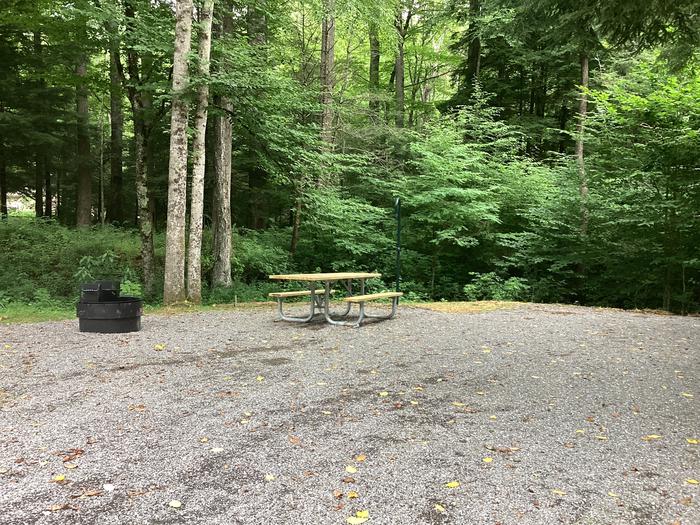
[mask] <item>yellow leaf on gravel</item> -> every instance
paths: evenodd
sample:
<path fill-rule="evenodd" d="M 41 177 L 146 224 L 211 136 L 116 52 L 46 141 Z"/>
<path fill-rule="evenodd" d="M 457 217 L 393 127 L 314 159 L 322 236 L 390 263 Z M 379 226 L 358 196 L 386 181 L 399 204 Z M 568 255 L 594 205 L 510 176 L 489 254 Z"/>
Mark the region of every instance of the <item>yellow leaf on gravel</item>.
<path fill-rule="evenodd" d="M 692 484 L 695 485 L 700 484 L 700 481 L 699 481 L 695 479 L 685 479 L 686 483 Z"/>
<path fill-rule="evenodd" d="M 356 512 L 356 516 L 359 518 L 369 518 L 369 512 L 365 510 L 361 510 Z"/>
<path fill-rule="evenodd" d="M 619 494 L 617 494 L 613 492 L 608 492 L 608 496 L 615 498 L 619 498 L 620 497 Z"/>
<path fill-rule="evenodd" d="M 333 413 L 330 411 L 325 410 L 321 411 L 322 413 L 322 414 L 326 415 L 330 415 Z"/>
<path fill-rule="evenodd" d="M 198 440 L 202 443 L 207 443 L 209 441 L 207 437 L 203 437 Z"/>
<path fill-rule="evenodd" d="M 694 397 L 693 394 L 686 392 L 682 392 L 680 395 L 687 398 L 692 398 Z"/>
<path fill-rule="evenodd" d="M 661 439 L 662 437 L 661 435 L 651 434 L 652 435 L 647 435 L 642 437 L 642 440 L 645 441 L 649 441 Z"/>
<path fill-rule="evenodd" d="M 381 397 L 385 397 L 389 395 L 389 392 L 385 391 L 383 391 L 378 394 Z"/>
<path fill-rule="evenodd" d="M 493 415 L 489 416 L 489 419 L 492 420 L 496 420 L 497 418 L 497 416 L 496 415 Z"/>
<path fill-rule="evenodd" d="M 460 486 L 460 482 L 458 481 L 451 481 L 447 483 L 444 485 L 448 488 L 456 488 Z"/>
<path fill-rule="evenodd" d="M 259 374 L 256 378 L 256 380 L 260 382 L 264 380 L 264 376 L 260 375 Z"/>
<path fill-rule="evenodd" d="M 581 429 L 577 429 L 575 432 L 575 433 L 580 434 L 584 434 L 585 432 L 585 430 Z"/>
<path fill-rule="evenodd" d="M 169 506 L 173 508 L 180 508 L 182 507 L 182 503 L 178 500 L 172 500 L 169 502 Z"/>
<path fill-rule="evenodd" d="M 277 478 L 272 474 L 266 474 L 264 478 L 266 482 L 267 481 L 273 481 Z"/>
<path fill-rule="evenodd" d="M 52 480 L 55 482 L 61 482 L 65 480 L 65 475 L 61 474 L 60 474 L 53 476 Z"/>
<path fill-rule="evenodd" d="M 452 405 L 456 407 L 461 407 L 465 406 L 465 404 L 460 402 L 455 402 L 457 401 L 453 402 L 452 401 Z"/>
<path fill-rule="evenodd" d="M 437 512 L 441 514 L 445 513 L 446 511 L 445 507 L 444 507 L 441 505 L 436 503 L 434 506 L 434 507 L 436 511 Z"/>
<path fill-rule="evenodd" d="M 418 387 L 414 387 L 414 390 L 420 392 L 422 392 L 424 390 L 423 387 L 417 386 Z"/>
<path fill-rule="evenodd" d="M 350 516 L 352 517 L 348 517 L 346 521 L 351 525 L 359 525 L 364 523 L 368 521 L 368 518 L 363 518 L 356 516 Z"/>
<path fill-rule="evenodd" d="M 154 345 L 154 350 L 159 351 L 163 351 L 166 347 L 166 345 L 161 343 L 159 343 Z"/>
<path fill-rule="evenodd" d="M 485 392 L 481 391 L 477 391 L 476 394 L 481 396 L 485 395 Z"/>
<path fill-rule="evenodd" d="M 608 439 L 608 437 L 603 435 L 598 435 L 597 434 L 596 439 L 603 441 L 609 440 Z"/>
<path fill-rule="evenodd" d="M 351 465 L 347 465 L 349 466 L 346 466 L 345 471 L 352 474 L 357 472 L 357 468 Z"/>
<path fill-rule="evenodd" d="M 485 457 L 481 460 L 485 463 L 491 463 L 493 460 L 493 458 L 489 457 Z"/>
<path fill-rule="evenodd" d="M 412 400 L 410 402 L 411 405 L 418 405 L 419 403 L 418 401 Z"/>
<path fill-rule="evenodd" d="M 366 455 L 364 454 L 360 454 L 355 457 L 356 462 L 357 461 L 360 462 L 364 462 L 366 459 Z"/>
<path fill-rule="evenodd" d="M 689 444 L 696 445 L 700 443 L 700 440 L 696 439 L 698 438 L 686 438 L 687 443 Z"/>
<path fill-rule="evenodd" d="M 567 493 L 564 491 L 557 489 L 553 489 L 551 492 L 556 495 L 561 496 L 565 496 Z"/>
<path fill-rule="evenodd" d="M 359 497 L 359 494 L 355 491 L 349 491 L 347 497 L 350 499 L 355 499 Z"/>

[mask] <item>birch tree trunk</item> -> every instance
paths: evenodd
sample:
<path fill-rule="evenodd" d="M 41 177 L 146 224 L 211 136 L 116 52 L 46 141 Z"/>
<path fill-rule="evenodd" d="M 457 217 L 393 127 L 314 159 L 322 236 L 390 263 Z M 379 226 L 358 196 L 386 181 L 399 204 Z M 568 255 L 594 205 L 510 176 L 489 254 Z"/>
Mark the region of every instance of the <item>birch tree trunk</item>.
<path fill-rule="evenodd" d="M 188 84 L 188 67 L 187 58 L 190 50 L 192 22 L 192 0 L 177 0 L 176 12 L 175 45 L 173 64 L 173 93 L 171 115 L 169 163 L 167 217 L 164 280 L 164 304 L 180 303 L 186 299 L 185 278 L 185 226 L 187 191 L 187 164 L 188 142 L 187 135 L 188 113 L 188 103 L 184 95 Z"/>
<path fill-rule="evenodd" d="M 44 178 L 43 157 L 41 153 L 35 153 L 35 186 L 34 190 L 35 210 L 35 217 L 42 217 L 44 213 L 43 198 L 43 188 Z"/>
<path fill-rule="evenodd" d="M 584 160 L 584 137 L 585 123 L 587 115 L 587 90 L 589 83 L 589 69 L 588 56 L 582 53 L 581 60 L 581 83 L 582 91 L 579 102 L 578 117 L 575 150 L 578 169 L 581 204 L 581 217 L 580 230 L 583 236 L 587 235 L 589 221 L 588 198 L 588 182 Z"/>
<path fill-rule="evenodd" d="M 189 238 L 187 265 L 187 300 L 194 303 L 201 303 L 201 258 L 204 191 L 204 179 L 206 160 L 205 140 L 207 123 L 209 90 L 208 79 L 210 64 L 211 35 L 214 0 L 205 0 L 201 10 L 200 23 L 199 47 L 198 51 L 199 63 L 198 71 L 200 84 L 197 90 L 197 105 L 194 124 L 193 147 L 193 171 L 191 187 L 191 196 Z"/>
<path fill-rule="evenodd" d="M 89 227 L 91 223 L 92 199 L 92 175 L 90 169 L 90 147 L 88 129 L 88 93 L 85 79 L 87 71 L 87 58 L 83 55 L 76 69 L 76 74 L 78 78 L 78 84 L 76 88 L 77 132 L 77 190 L 76 223 L 78 227 Z"/>

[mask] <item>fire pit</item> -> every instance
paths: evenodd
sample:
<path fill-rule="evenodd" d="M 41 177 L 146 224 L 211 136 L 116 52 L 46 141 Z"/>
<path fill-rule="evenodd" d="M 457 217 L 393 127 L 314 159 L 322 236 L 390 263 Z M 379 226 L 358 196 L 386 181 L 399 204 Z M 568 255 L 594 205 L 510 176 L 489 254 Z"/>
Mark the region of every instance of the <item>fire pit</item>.
<path fill-rule="evenodd" d="M 134 297 L 119 297 L 120 285 L 114 281 L 98 281 L 93 283 L 88 283 L 81 286 L 81 300 L 77 304 L 77 316 L 79 320 L 79 332 L 119 333 L 139 331 L 141 329 L 142 299 Z"/>

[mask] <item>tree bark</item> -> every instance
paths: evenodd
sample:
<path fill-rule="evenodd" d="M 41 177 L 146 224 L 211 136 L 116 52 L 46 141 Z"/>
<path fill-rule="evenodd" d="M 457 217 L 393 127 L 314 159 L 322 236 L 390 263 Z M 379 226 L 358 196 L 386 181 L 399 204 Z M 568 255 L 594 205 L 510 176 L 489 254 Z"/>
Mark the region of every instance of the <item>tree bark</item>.
<path fill-rule="evenodd" d="M 380 53 L 380 43 L 377 22 L 371 21 L 369 27 L 370 58 L 369 71 L 369 108 L 374 115 L 378 114 L 380 107 L 380 102 L 378 98 L 379 93 Z"/>
<path fill-rule="evenodd" d="M 44 213 L 43 198 L 43 188 L 44 178 L 43 157 L 41 153 L 35 153 L 35 186 L 34 190 L 35 210 L 35 217 L 42 217 Z"/>
<path fill-rule="evenodd" d="M 188 142 L 187 134 L 188 114 L 188 103 L 185 97 L 185 91 L 188 85 L 188 55 L 190 51 L 193 7 L 192 0 L 178 0 L 176 8 L 175 46 L 174 50 L 170 139 L 168 188 L 167 221 L 165 255 L 164 284 L 164 304 L 180 303 L 186 299 L 185 278 L 185 226 L 187 191 L 187 164 Z"/>
<path fill-rule="evenodd" d="M 404 42 L 405 36 L 403 20 L 403 14 L 401 11 L 397 14 L 396 23 L 396 27 L 398 35 L 397 48 L 397 54 L 395 60 L 395 125 L 400 128 L 404 127 L 405 87 L 404 89 L 405 79 L 404 52 Z"/>
<path fill-rule="evenodd" d="M 580 230 L 583 235 L 587 235 L 589 222 L 588 197 L 589 192 L 588 183 L 584 160 L 584 137 L 585 123 L 587 115 L 587 90 L 589 83 L 589 69 L 588 56 L 585 54 L 581 54 L 581 86 L 582 90 L 579 101 L 578 118 L 575 150 L 578 169 L 581 204 Z"/>
<path fill-rule="evenodd" d="M 334 141 L 333 132 L 333 121 L 334 117 L 333 106 L 334 66 L 335 29 L 334 8 L 334 4 L 335 0 L 323 0 L 322 39 L 321 48 L 320 78 L 322 111 L 321 126 L 321 138 L 327 145 L 332 145 Z"/>
<path fill-rule="evenodd" d="M 187 265 L 187 300 L 194 303 L 201 303 L 201 259 L 204 195 L 204 178 L 206 162 L 206 155 L 205 142 L 208 111 L 210 55 L 211 45 L 211 34 L 214 0 L 204 0 L 200 17 L 200 29 L 198 54 L 199 60 L 199 85 L 197 91 L 197 105 L 194 122 L 193 149 L 193 170 L 191 188 L 191 196 L 189 238 Z"/>
<path fill-rule="evenodd" d="M 481 0 L 469 0 L 469 26 L 467 31 L 468 39 L 467 72 L 466 79 L 468 90 L 471 90 L 474 80 L 478 77 L 480 70 L 481 44 L 479 34 L 478 20 L 481 10 Z"/>
<path fill-rule="evenodd" d="M 215 180 L 212 215 L 214 262 L 212 277 L 212 285 L 227 287 L 232 285 L 231 269 L 232 235 L 231 206 L 230 202 L 231 194 L 231 163 L 232 141 L 232 126 L 229 116 L 233 109 L 233 104 L 227 97 L 221 97 L 219 105 L 226 114 L 217 116 L 214 121 L 215 150 L 214 165 Z"/>
<path fill-rule="evenodd" d="M 1 139 L 0 141 L 0 219 L 5 221 L 8 217 L 7 194 L 7 173 L 5 149 Z"/>
<path fill-rule="evenodd" d="M 233 111 L 233 103 L 227 96 L 219 96 L 214 99 L 215 104 L 222 112 L 213 118 L 214 155 L 213 159 L 214 177 L 212 216 L 213 244 L 213 254 L 212 285 L 216 287 L 228 287 L 232 285 L 231 267 L 232 245 L 231 188 L 232 123 L 230 119 Z M 231 34 L 233 30 L 232 5 L 226 1 L 219 31 L 221 36 Z"/>
<path fill-rule="evenodd" d="M 82 56 L 76 68 L 76 72 L 78 83 L 76 90 L 77 128 L 77 189 L 76 222 L 77 227 L 86 227 L 91 225 L 92 205 L 92 175 L 90 169 L 90 148 L 88 124 L 88 93 L 86 84 L 87 64 L 87 56 Z"/>
<path fill-rule="evenodd" d="M 110 182 L 109 199 L 107 207 L 107 220 L 112 223 L 120 223 L 124 222 L 123 189 L 123 127 L 122 94 L 121 82 L 117 66 L 119 50 L 119 43 L 114 37 L 111 42 L 109 51 L 110 59 Z"/>

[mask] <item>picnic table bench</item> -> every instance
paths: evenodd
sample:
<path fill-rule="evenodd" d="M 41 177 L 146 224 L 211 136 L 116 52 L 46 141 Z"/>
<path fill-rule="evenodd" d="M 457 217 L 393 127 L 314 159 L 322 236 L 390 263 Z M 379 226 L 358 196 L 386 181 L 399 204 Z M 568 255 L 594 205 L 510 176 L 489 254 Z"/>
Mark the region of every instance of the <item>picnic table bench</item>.
<path fill-rule="evenodd" d="M 404 294 L 400 292 L 384 292 L 372 294 L 365 294 L 365 283 L 366 279 L 382 277 L 377 273 L 351 272 L 329 273 L 287 274 L 268 276 L 273 280 L 299 281 L 307 284 L 310 288 L 306 290 L 283 292 L 274 292 L 268 295 L 278 301 L 278 319 L 295 322 L 310 322 L 317 313 L 323 313 L 327 322 L 334 325 L 339 325 L 359 327 L 365 318 L 391 319 L 395 316 L 399 298 Z M 282 306 L 284 298 L 309 296 L 309 315 L 302 317 L 295 317 L 284 314 Z M 337 282 L 341 282 L 344 286 L 349 295 L 342 300 L 346 303 L 345 310 L 341 313 L 330 314 L 330 296 L 335 292 L 330 287 Z M 389 315 L 368 314 L 365 310 L 365 303 L 376 300 L 386 298 L 392 299 L 392 309 Z M 351 321 L 334 319 L 333 316 L 343 319 L 348 317 L 353 304 L 359 304 L 359 314 L 357 320 Z M 353 281 L 359 281 L 360 294 L 353 296 Z M 317 289 L 317 283 L 324 283 L 324 289 Z"/>

